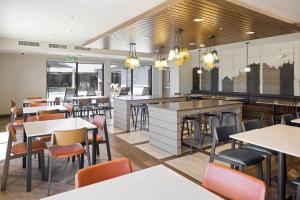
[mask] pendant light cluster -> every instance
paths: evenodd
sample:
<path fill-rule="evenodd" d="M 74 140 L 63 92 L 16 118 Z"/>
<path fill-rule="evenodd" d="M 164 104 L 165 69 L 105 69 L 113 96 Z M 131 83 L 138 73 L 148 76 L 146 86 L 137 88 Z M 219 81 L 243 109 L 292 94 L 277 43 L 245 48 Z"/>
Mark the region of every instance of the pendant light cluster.
<path fill-rule="evenodd" d="M 249 55 L 249 50 L 248 52 L 249 48 L 248 50 L 249 47 L 248 46 L 250 42 L 246 42 L 246 66 L 244 70 L 246 72 L 250 72 L 251 70 L 251 68 L 249 66 L 249 57 L 248 59 Z"/>
<path fill-rule="evenodd" d="M 215 67 L 217 67 L 218 62 L 219 64 L 219 59 L 216 49 L 215 51 L 214 42 L 215 36 L 213 35 L 211 36 L 209 36 L 209 44 L 207 48 L 206 47 L 206 52 L 204 53 L 202 58 L 202 62 L 209 70 Z"/>
<path fill-rule="evenodd" d="M 155 68 L 157 68 L 159 70 L 164 70 L 167 66 L 167 61 L 164 56 L 164 47 L 162 47 L 158 50 L 157 54 L 157 58 L 154 63 L 155 64 Z"/>
<path fill-rule="evenodd" d="M 189 55 L 189 51 L 187 48 L 183 48 L 182 35 L 183 30 L 181 29 L 177 29 L 176 28 L 173 42 L 173 46 L 172 48 L 169 52 L 169 55 L 168 60 L 175 62 L 176 65 L 183 65 L 184 62 L 188 60 L 190 56 Z"/>
<path fill-rule="evenodd" d="M 125 61 L 125 66 L 129 69 L 134 69 L 139 66 L 140 66 L 140 61 L 136 54 L 136 47 L 135 49 L 136 44 L 134 43 L 130 43 L 130 47 L 129 54 Z"/>

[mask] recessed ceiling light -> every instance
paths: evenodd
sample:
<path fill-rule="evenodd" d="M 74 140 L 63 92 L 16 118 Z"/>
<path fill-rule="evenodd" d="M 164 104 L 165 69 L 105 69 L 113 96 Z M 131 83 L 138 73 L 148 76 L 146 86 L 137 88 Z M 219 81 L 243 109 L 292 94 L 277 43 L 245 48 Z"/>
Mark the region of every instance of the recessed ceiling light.
<path fill-rule="evenodd" d="M 188 44 L 191 46 L 193 46 L 197 44 L 193 42 L 192 42 Z"/>
<path fill-rule="evenodd" d="M 246 34 L 249 35 L 256 33 L 252 31 L 247 31 Z"/>
<path fill-rule="evenodd" d="M 200 18 L 196 18 L 192 20 L 195 22 L 201 22 L 205 20 L 201 18 Z"/>
<path fill-rule="evenodd" d="M 200 44 L 199 46 L 202 48 L 206 46 L 205 44 Z"/>
<path fill-rule="evenodd" d="M 221 28 L 220 26 L 219 30 L 223 30 L 222 26 Z"/>

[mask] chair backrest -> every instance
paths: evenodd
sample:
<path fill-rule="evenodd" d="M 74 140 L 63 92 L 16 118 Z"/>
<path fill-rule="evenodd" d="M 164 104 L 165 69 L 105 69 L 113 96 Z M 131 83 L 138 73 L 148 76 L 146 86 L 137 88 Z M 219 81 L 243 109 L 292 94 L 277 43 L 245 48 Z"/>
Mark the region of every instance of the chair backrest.
<path fill-rule="evenodd" d="M 12 98 L 11 101 L 11 108 L 16 107 L 16 103 Z"/>
<path fill-rule="evenodd" d="M 95 115 L 93 120 L 92 123 L 98 128 L 103 129 L 106 123 L 106 118 L 102 115 Z"/>
<path fill-rule="evenodd" d="M 131 87 L 122 87 L 120 91 L 119 95 L 128 95 L 130 88 Z"/>
<path fill-rule="evenodd" d="M 100 104 L 110 104 L 110 99 L 107 97 L 103 98 L 97 98 L 97 103 Z"/>
<path fill-rule="evenodd" d="M 87 98 L 88 99 L 79 99 L 79 104 L 82 105 L 87 105 L 91 104 L 91 99 Z"/>
<path fill-rule="evenodd" d="M 95 96 L 96 94 L 95 90 L 97 89 L 94 88 L 91 88 L 87 89 L 87 96 Z"/>
<path fill-rule="evenodd" d="M 12 141 L 16 141 L 17 140 L 16 135 L 17 134 L 15 126 L 11 123 L 9 123 L 6 125 L 6 129 L 7 131 L 10 135 L 12 139 Z"/>
<path fill-rule="evenodd" d="M 64 107 L 67 108 L 68 112 L 71 113 L 73 112 L 74 106 L 72 103 L 64 103 Z"/>
<path fill-rule="evenodd" d="M 65 114 L 63 113 L 54 113 L 52 114 L 41 114 L 37 116 L 37 121 L 41 121 L 52 120 L 59 119 L 63 119 L 65 118 Z"/>
<path fill-rule="evenodd" d="M 72 101 L 72 99 L 71 98 L 75 96 L 75 92 L 76 93 L 74 88 L 66 88 L 65 92 L 64 101 L 65 102 Z"/>
<path fill-rule="evenodd" d="M 82 144 L 82 143 L 86 142 L 87 134 L 87 129 L 85 128 L 82 128 L 78 129 L 62 131 L 54 131 L 52 135 L 52 144 L 60 146 L 65 146 L 74 144 L 78 143 Z"/>
<path fill-rule="evenodd" d="M 236 134 L 237 132 L 236 127 L 233 125 L 228 125 L 230 126 L 225 126 L 215 127 L 214 132 L 213 139 L 215 138 L 217 142 L 226 142 L 231 140 L 230 135 Z"/>
<path fill-rule="evenodd" d="M 78 171 L 75 176 L 75 187 L 77 188 L 92 184 L 103 181 L 113 178 L 121 176 L 132 172 L 131 161 L 126 158 L 122 158 L 114 160 L 113 160 L 87 167 Z"/>
<path fill-rule="evenodd" d="M 54 101 L 54 105 L 60 105 L 60 97 L 56 97 Z"/>
<path fill-rule="evenodd" d="M 261 128 L 261 124 L 260 123 L 257 119 L 255 119 L 251 120 L 243 121 L 242 126 L 243 126 L 243 130 L 246 131 L 254 130 L 255 129 L 259 129 Z"/>
<path fill-rule="evenodd" d="M 36 99 L 42 99 L 42 97 L 38 96 L 31 96 L 26 98 L 29 100 Z"/>
<path fill-rule="evenodd" d="M 251 176 L 224 166 L 214 163 L 209 163 L 205 171 L 202 181 L 202 186 L 207 189 L 227 199 L 242 200 L 265 200 L 267 192 L 266 185 L 263 181 Z"/>
<path fill-rule="evenodd" d="M 148 87 L 144 87 L 142 92 L 142 96 L 145 96 L 150 95 L 150 88 Z"/>
<path fill-rule="evenodd" d="M 37 113 L 40 115 L 47 114 L 51 114 L 58 113 L 61 111 L 58 109 L 54 109 L 52 110 L 41 110 Z"/>
<path fill-rule="evenodd" d="M 291 121 L 297 118 L 292 114 L 285 114 L 287 115 L 282 115 L 281 118 L 281 124 L 289 125 L 293 125 L 293 123 Z"/>

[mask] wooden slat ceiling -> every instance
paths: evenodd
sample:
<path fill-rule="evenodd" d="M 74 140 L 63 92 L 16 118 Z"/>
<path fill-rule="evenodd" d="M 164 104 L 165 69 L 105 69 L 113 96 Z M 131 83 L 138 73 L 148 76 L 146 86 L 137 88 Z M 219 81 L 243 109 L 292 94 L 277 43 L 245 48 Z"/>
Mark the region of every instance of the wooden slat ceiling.
<path fill-rule="evenodd" d="M 174 31 L 177 27 L 183 29 L 183 39 L 184 45 L 190 49 L 198 49 L 200 44 L 208 44 L 208 35 L 216 35 L 215 44 L 218 45 L 256 39 L 292 33 L 299 32 L 300 27 L 273 18 L 223 0 L 182 0 L 177 4 L 144 19 L 134 23 L 103 38 L 96 41 L 98 48 L 117 50 L 128 50 L 130 42 L 138 43 L 136 47 L 138 52 L 152 53 L 163 45 L 167 50 L 172 46 Z M 196 18 L 200 18 L 205 20 L 199 23 L 192 21 Z M 248 35 L 246 34 L 247 31 L 254 31 L 256 34 Z M 190 47 L 189 43 L 196 43 L 196 45 Z"/>

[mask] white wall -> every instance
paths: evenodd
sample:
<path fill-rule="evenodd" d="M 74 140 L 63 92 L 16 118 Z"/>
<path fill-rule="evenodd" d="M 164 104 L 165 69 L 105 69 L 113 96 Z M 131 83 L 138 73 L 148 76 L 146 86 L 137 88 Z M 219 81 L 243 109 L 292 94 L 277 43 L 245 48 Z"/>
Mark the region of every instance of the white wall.
<path fill-rule="evenodd" d="M 46 56 L 42 55 L 31 55 L 9 54 L 0 54 L 0 114 L 8 114 L 10 109 L 10 100 L 13 99 L 18 102 L 17 104 L 20 108 L 22 105 L 22 100 L 29 96 L 39 96 L 46 97 Z"/>

